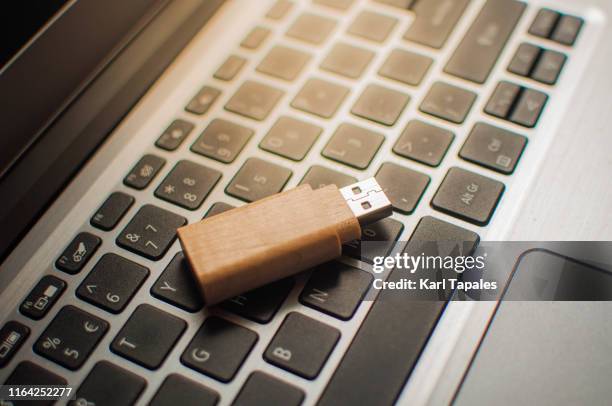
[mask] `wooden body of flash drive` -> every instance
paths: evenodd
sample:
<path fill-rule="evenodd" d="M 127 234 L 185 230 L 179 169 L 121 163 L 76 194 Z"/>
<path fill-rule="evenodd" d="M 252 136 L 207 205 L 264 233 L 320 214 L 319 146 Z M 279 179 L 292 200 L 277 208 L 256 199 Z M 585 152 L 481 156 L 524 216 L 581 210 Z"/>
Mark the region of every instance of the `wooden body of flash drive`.
<path fill-rule="evenodd" d="M 193 224 L 178 229 L 179 239 L 207 305 L 212 305 L 279 279 L 289 276 L 340 256 L 343 244 L 361 237 L 361 226 L 336 186 L 330 185 L 313 191 L 308 184 L 214 216 Z"/>

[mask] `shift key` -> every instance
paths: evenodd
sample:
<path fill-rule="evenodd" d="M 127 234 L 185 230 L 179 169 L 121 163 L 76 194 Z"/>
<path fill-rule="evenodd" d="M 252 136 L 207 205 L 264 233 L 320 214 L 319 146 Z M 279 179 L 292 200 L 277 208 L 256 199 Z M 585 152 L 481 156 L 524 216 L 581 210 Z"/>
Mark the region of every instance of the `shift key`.
<path fill-rule="evenodd" d="M 525 3 L 513 0 L 488 0 L 448 62 L 445 68 L 445 72 L 476 83 L 481 83 L 485 82 L 526 7 Z"/>

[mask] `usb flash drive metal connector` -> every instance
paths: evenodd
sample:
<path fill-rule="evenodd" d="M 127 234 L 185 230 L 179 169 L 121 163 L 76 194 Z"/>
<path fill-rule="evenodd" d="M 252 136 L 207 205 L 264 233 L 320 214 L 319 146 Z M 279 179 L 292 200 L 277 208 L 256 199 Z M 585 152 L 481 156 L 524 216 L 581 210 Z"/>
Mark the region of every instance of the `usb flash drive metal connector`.
<path fill-rule="evenodd" d="M 390 215 L 392 211 L 391 204 L 374 177 L 339 189 L 333 184 L 314 190 L 307 184 L 231 210 L 178 229 L 178 235 L 186 257 L 207 305 L 212 305 L 269 283 L 289 276 L 340 256 L 343 244 L 361 237 L 361 226 Z"/>

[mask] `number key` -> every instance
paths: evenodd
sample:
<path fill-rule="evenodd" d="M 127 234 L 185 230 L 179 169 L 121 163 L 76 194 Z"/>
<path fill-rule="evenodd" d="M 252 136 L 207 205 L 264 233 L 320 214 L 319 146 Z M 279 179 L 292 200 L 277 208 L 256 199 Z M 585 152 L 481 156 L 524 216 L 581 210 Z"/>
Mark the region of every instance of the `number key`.
<path fill-rule="evenodd" d="M 192 162 L 183 160 L 178 163 L 158 187 L 155 192 L 155 196 L 193 211 L 199 207 L 221 177 L 221 173 L 217 171 Z"/>
<path fill-rule="evenodd" d="M 226 193 L 237 198 L 250 202 L 258 200 L 276 193 L 280 192 L 293 173 L 288 169 L 265 161 L 257 158 L 249 158 L 232 180 L 226 189 Z"/>

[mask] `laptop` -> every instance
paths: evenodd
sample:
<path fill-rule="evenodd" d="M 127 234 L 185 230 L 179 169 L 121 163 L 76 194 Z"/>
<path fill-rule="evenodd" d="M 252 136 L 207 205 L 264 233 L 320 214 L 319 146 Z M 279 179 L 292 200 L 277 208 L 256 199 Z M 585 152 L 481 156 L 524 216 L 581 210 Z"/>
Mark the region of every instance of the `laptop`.
<path fill-rule="evenodd" d="M 3 25 L 14 28 L 3 40 L 0 74 L 0 196 L 0 383 L 0 404 L 147 405 L 249 405 L 532 404 L 605 404 L 609 402 L 609 310 L 608 302 L 554 303 L 500 305 L 499 301 L 418 301 L 372 288 L 374 257 L 408 250 L 414 240 L 459 241 L 475 249 L 481 241 L 611 241 L 611 138 L 606 127 L 610 107 L 610 3 L 603 0 L 157 0 L 109 1 L 59 0 L 21 6 L 2 14 Z M 176 228 L 302 184 L 343 186 L 375 176 L 393 203 L 394 215 L 366 227 L 362 241 L 346 245 L 341 259 L 249 292 L 214 307 L 205 306 L 194 285 L 176 237 Z M 565 260 L 554 253 L 544 253 L 547 262 Z M 384 275 L 389 282 L 401 276 L 394 269 Z"/>

